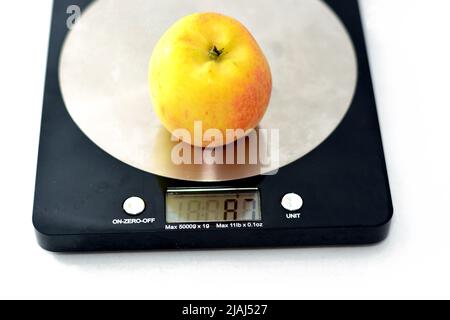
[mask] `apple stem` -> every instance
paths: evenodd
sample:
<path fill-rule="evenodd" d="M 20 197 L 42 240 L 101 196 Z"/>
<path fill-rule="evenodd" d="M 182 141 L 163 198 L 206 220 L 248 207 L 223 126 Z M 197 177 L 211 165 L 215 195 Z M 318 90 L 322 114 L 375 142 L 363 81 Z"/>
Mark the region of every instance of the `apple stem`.
<path fill-rule="evenodd" d="M 217 60 L 223 53 L 224 49 L 220 50 L 215 46 L 209 51 L 209 57 L 214 60 Z"/>

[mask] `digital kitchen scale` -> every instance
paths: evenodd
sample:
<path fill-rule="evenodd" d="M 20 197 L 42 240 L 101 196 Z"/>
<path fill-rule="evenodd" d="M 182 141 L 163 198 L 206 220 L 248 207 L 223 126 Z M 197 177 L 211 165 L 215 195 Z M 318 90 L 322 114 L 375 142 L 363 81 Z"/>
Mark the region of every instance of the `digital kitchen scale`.
<path fill-rule="evenodd" d="M 356 0 L 184 0 L 95 0 L 59 0 L 54 2 L 35 197 L 33 220 L 40 246 L 52 252 L 116 250 L 227 248 L 367 244 L 382 241 L 387 235 L 393 210 L 359 8 Z M 273 90 L 269 109 L 257 130 L 275 132 L 278 139 L 262 136 L 277 153 L 268 163 L 201 164 L 173 163 L 171 156 L 177 143 L 158 121 L 150 102 L 147 75 L 149 58 L 158 39 L 176 20 L 196 12 L 217 12 L 236 18 L 249 29 L 267 56 L 273 75 Z M 193 153 L 205 150 L 192 147 Z"/>

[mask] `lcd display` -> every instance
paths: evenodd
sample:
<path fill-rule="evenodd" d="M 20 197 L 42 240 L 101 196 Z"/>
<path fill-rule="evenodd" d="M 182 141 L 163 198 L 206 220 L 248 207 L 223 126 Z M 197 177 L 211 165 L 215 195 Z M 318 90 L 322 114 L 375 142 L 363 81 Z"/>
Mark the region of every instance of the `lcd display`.
<path fill-rule="evenodd" d="M 260 196 L 258 189 L 179 189 L 175 190 L 169 190 L 166 195 L 166 223 L 211 222 L 255 221 L 261 221 Z"/>

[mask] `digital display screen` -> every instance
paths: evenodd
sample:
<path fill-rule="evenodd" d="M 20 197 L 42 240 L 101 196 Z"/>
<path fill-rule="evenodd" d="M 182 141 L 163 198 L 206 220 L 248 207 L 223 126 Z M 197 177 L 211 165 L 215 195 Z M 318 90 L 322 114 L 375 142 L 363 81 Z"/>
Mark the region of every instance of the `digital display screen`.
<path fill-rule="evenodd" d="M 211 222 L 257 221 L 261 221 L 260 196 L 258 189 L 176 189 L 167 191 L 166 198 L 166 223 Z"/>

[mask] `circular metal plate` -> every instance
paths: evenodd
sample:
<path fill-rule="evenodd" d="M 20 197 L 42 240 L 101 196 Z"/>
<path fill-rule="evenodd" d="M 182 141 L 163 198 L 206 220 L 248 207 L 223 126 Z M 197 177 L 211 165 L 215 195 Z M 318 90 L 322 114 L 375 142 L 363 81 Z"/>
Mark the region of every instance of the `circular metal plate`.
<path fill-rule="evenodd" d="M 138 0 L 97 0 L 85 10 L 65 41 L 60 62 L 60 84 L 66 106 L 71 116 L 83 132 L 102 149 L 125 163 L 151 173 L 171 178 L 195 181 L 217 181 L 234 180 L 271 172 L 300 158 L 321 144 L 341 122 L 349 107 L 354 94 L 357 78 L 357 62 L 352 42 L 342 23 L 331 9 L 319 0 L 168 0 L 160 1 Z M 176 143 L 171 141 L 171 135 L 162 127 L 153 111 L 149 96 L 149 89 L 147 77 L 149 59 L 155 45 L 164 32 L 177 20 L 193 12 L 218 12 L 238 19 L 250 30 L 267 56 L 272 69 L 274 86 L 269 109 L 259 127 L 265 129 L 279 129 L 279 161 L 266 166 L 256 165 L 175 165 L 171 160 L 171 151 Z"/>

